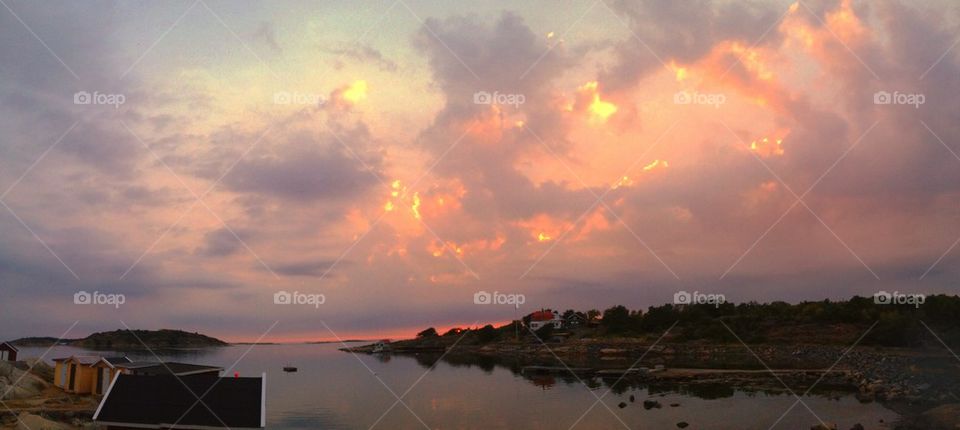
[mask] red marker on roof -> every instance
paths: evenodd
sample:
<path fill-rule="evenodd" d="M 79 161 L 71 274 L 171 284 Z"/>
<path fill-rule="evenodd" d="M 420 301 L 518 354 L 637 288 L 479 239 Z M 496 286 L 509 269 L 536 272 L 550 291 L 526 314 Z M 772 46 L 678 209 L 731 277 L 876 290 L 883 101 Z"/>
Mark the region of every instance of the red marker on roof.
<path fill-rule="evenodd" d="M 239 372 L 234 372 L 234 376 L 235 378 L 239 378 Z"/>

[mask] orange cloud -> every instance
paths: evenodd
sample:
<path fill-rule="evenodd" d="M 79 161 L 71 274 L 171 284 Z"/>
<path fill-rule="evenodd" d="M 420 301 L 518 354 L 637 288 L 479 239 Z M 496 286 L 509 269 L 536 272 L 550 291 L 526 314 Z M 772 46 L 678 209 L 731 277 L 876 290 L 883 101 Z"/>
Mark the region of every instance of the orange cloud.
<path fill-rule="evenodd" d="M 591 81 L 581 86 L 577 90 L 577 107 L 584 106 L 589 116 L 590 123 L 597 124 L 606 122 L 608 118 L 618 111 L 618 107 L 613 103 L 602 99 L 598 90 L 598 81 Z"/>
<path fill-rule="evenodd" d="M 366 81 L 361 79 L 340 87 L 333 91 L 330 97 L 332 106 L 342 110 L 348 110 L 353 106 L 361 102 L 366 99 L 368 92 L 368 85 Z"/>

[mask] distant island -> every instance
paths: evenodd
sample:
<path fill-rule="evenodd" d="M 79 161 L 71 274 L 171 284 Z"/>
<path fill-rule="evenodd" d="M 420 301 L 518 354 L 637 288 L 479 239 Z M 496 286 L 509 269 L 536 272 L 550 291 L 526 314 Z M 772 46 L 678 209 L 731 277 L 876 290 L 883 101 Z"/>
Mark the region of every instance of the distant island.
<path fill-rule="evenodd" d="M 53 337 L 26 337 L 9 342 L 12 344 L 19 347 L 48 347 L 57 343 L 68 345 L 73 342 L 81 340 L 79 339 L 60 339 Z"/>
<path fill-rule="evenodd" d="M 178 330 L 162 329 L 160 330 L 118 330 L 107 332 L 98 332 L 81 339 L 66 339 L 60 340 L 50 337 L 28 337 L 15 340 L 10 343 L 17 346 L 36 347 L 51 346 L 57 343 L 70 346 L 96 350 L 120 349 L 127 350 L 147 349 L 143 346 L 152 349 L 173 349 L 228 346 L 228 343 L 206 335 Z"/>

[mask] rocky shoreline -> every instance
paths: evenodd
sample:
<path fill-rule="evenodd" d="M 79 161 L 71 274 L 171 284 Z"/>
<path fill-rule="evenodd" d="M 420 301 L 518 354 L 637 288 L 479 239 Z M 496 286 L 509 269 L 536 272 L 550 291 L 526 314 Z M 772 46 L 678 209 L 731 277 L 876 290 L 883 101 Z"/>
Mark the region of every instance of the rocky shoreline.
<path fill-rule="evenodd" d="M 0 428 L 22 430 L 48 430 L 91 429 L 96 428 L 91 419 L 98 403 L 94 397 L 69 394 L 53 386 L 53 369 L 45 363 L 32 359 L 25 362 L 0 362 L 0 396 L 5 408 L 0 409 Z"/>
<path fill-rule="evenodd" d="M 740 344 L 671 343 L 657 344 L 636 339 L 580 339 L 548 344 L 537 341 L 510 341 L 485 344 L 453 344 L 443 339 L 418 339 L 391 343 L 390 353 L 440 357 L 452 363 L 484 362 L 509 368 L 519 373 L 532 369 L 559 375 L 574 373 L 629 386 L 665 385 L 690 389 L 707 386 L 722 386 L 743 390 L 802 394 L 813 388 L 812 392 L 852 394 L 861 402 L 879 402 L 904 417 L 895 429 L 953 428 L 960 423 L 960 408 L 944 408 L 959 401 L 952 393 L 960 391 L 960 375 L 950 371 L 956 364 L 954 357 L 942 351 L 899 348 L 858 347 L 848 351 L 846 347 L 827 345 L 750 345 L 749 349 Z M 373 344 L 342 349 L 358 353 L 373 353 Z"/>

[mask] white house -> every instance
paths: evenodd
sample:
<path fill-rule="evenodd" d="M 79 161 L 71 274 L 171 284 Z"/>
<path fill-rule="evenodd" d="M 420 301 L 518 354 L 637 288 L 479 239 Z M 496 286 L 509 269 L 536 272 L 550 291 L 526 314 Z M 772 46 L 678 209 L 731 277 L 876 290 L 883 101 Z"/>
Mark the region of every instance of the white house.
<path fill-rule="evenodd" d="M 553 325 L 553 329 L 561 329 L 563 325 L 563 320 L 557 311 L 545 310 L 541 310 L 531 314 L 530 323 L 530 330 L 536 331 L 547 325 Z"/>

